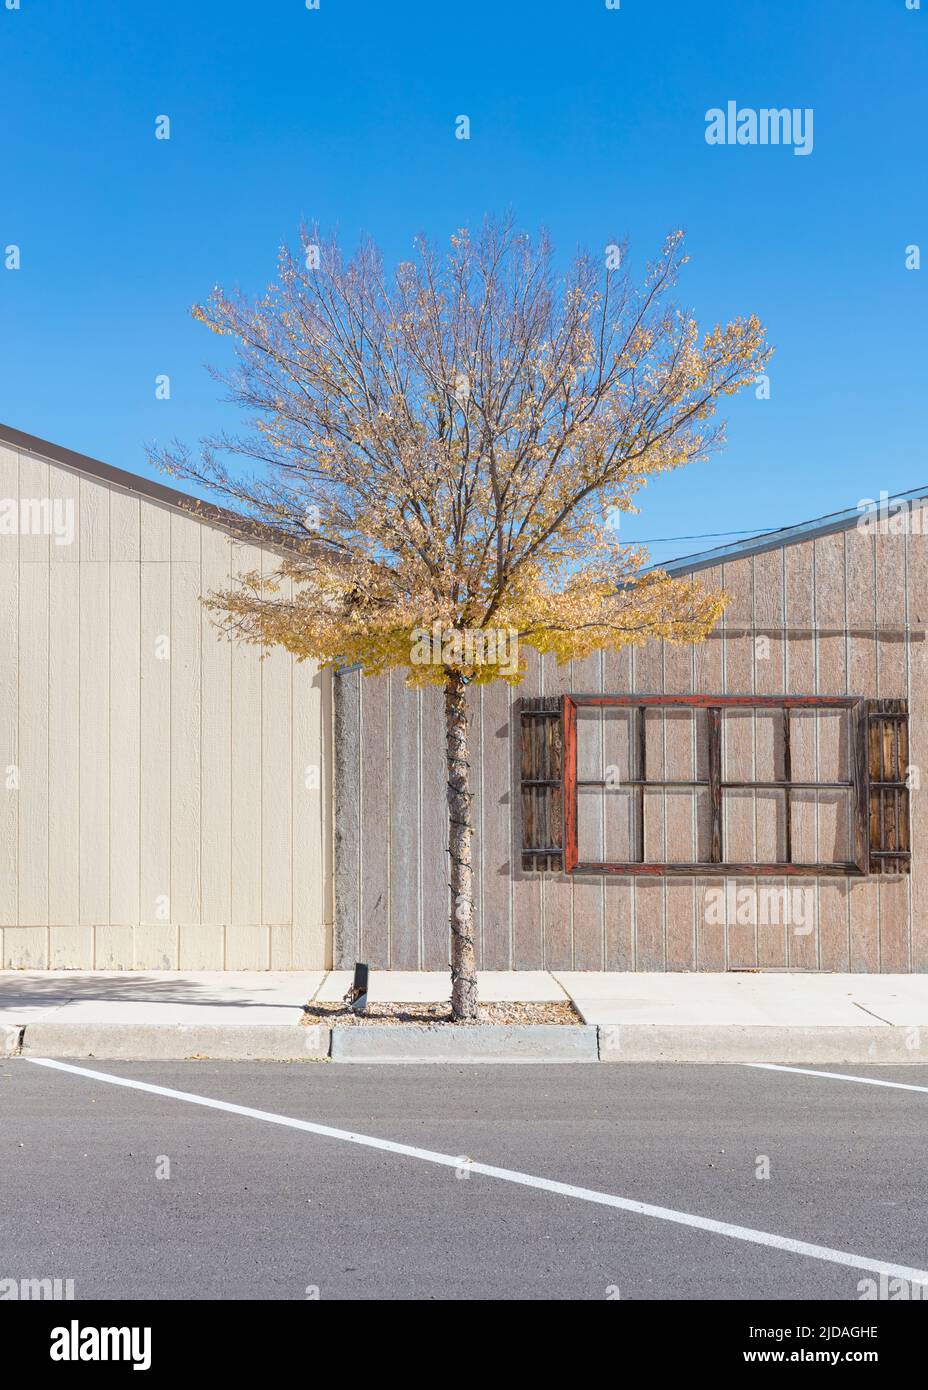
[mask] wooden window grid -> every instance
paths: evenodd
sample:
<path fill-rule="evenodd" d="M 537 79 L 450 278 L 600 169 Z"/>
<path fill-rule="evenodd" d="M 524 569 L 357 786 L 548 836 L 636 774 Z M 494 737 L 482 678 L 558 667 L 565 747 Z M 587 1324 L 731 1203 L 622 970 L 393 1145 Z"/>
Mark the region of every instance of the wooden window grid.
<path fill-rule="evenodd" d="M 908 873 L 911 859 L 908 782 L 908 714 L 905 700 L 870 700 L 855 696 L 571 695 L 521 701 L 522 868 L 529 870 L 561 870 L 571 873 L 635 875 L 749 875 L 861 876 L 873 873 Z M 637 794 L 636 858 L 629 861 L 581 861 L 578 854 L 577 799 L 581 787 L 606 787 L 605 780 L 577 776 L 577 711 L 588 708 L 625 708 L 632 711 L 636 775 L 621 782 Z M 691 863 L 645 861 L 645 789 L 705 789 L 709 799 L 709 859 Z M 724 791 L 779 791 L 785 799 L 785 859 L 772 862 L 727 861 L 724 856 L 722 804 Z M 854 859 L 819 863 L 793 862 L 791 795 L 797 791 L 844 791 L 851 797 Z M 686 780 L 649 777 L 647 769 L 645 711 L 680 707 L 706 710 L 707 775 Z M 782 716 L 782 777 L 765 780 L 733 780 L 722 776 L 722 715 L 726 709 L 779 711 Z M 851 723 L 850 777 L 839 781 L 793 779 L 790 710 L 847 710 Z"/>

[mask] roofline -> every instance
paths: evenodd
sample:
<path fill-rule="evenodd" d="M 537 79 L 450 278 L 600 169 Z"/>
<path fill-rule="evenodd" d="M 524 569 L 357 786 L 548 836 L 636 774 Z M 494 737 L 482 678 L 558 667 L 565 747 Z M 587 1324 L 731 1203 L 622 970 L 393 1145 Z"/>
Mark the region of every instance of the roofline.
<path fill-rule="evenodd" d="M 0 423 L 0 444 L 36 455 L 56 464 L 179 511 L 209 524 L 270 545 L 266 529 L 228 510 L 181 491 Z M 693 554 L 648 567 L 675 576 L 693 573 L 725 563 L 855 527 L 863 514 L 859 506 L 799 524 L 760 534 L 732 544 Z M 909 491 L 888 496 L 880 495 L 879 505 L 887 507 L 928 498 L 927 484 Z M 277 547 L 293 550 L 290 538 L 282 536 Z"/>
<path fill-rule="evenodd" d="M 869 515 L 858 506 L 795 525 L 768 532 L 737 542 L 648 567 L 675 576 L 693 573 L 725 563 L 856 527 L 862 517 Z M 900 503 L 907 503 L 928 498 L 928 484 L 891 496 L 881 493 L 879 499 L 862 499 L 888 509 Z"/>
<path fill-rule="evenodd" d="M 0 423 L 0 445 L 32 454 L 82 475 L 91 477 L 145 499 L 162 504 L 195 519 L 250 539 L 268 547 L 294 549 L 289 537 L 282 536 L 276 544 L 267 533 L 273 530 L 200 498 L 111 465 L 4 424 Z"/>

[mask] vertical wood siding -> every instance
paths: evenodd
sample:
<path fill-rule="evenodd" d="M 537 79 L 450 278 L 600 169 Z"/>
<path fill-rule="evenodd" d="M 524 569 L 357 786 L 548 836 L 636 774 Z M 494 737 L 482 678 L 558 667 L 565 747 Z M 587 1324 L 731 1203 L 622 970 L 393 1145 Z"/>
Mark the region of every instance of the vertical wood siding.
<path fill-rule="evenodd" d="M 5 648 L 0 671 L 0 956 L 3 968 L 210 969 L 318 968 L 331 964 L 333 915 L 331 676 L 276 649 L 262 662 L 259 649 L 230 643 L 216 631 L 199 598 L 244 570 L 275 571 L 276 555 L 232 540 L 227 533 L 172 508 L 0 445 L 0 500 L 55 499 L 73 506 L 75 543 L 61 546 L 46 534 L 0 534 L 0 624 Z"/>
<path fill-rule="evenodd" d="M 909 699 L 911 764 L 928 771 L 928 518 L 922 535 L 917 515 L 906 536 L 870 536 L 854 528 L 729 561 L 701 573 L 706 586 L 723 586 L 732 600 L 714 636 L 692 649 L 659 642 L 562 666 L 529 650 L 527 677 L 515 691 L 500 683 L 470 691 L 472 766 L 476 797 L 475 886 L 479 964 L 483 968 L 653 970 L 754 968 L 909 972 L 928 970 L 928 874 L 919 849 L 928 835 L 928 791 L 913 790 L 911 798 L 913 861 L 911 876 L 879 878 L 621 878 L 532 873 L 521 869 L 518 698 L 577 691 L 615 693 L 827 694 Z M 405 689 L 399 679 L 364 680 L 354 670 L 336 678 L 338 768 L 336 962 L 344 967 L 359 956 L 380 967 L 437 968 L 448 961 L 447 909 L 446 824 L 442 725 L 424 714 L 429 696 Z M 725 887 L 810 889 L 811 922 L 740 921 L 731 891 L 717 922 L 708 894 Z M 778 830 L 774 800 L 758 795 L 725 806 L 725 839 L 748 858 Z M 690 794 L 664 793 L 649 816 L 649 848 L 656 853 L 701 833 Z M 647 729 L 649 766 L 693 770 L 692 726 L 666 719 Z M 770 730 L 752 713 L 753 730 L 732 740 L 733 776 L 764 777 L 775 747 Z M 811 725 L 796 732 L 795 758 L 811 778 L 833 776 L 836 734 Z M 809 800 L 793 811 L 796 841 L 811 853 L 835 838 L 836 811 Z M 600 747 L 604 763 L 622 762 L 621 734 L 605 721 Z M 608 855 L 617 826 L 598 823 L 592 811 L 584 825 Z"/>

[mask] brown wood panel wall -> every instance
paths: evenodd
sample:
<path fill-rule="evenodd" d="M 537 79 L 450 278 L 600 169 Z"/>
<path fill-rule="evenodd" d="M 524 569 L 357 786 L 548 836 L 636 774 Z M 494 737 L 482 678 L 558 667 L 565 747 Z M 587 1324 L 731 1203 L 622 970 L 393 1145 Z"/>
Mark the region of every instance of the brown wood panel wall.
<path fill-rule="evenodd" d="M 521 875 L 521 862 L 511 823 L 512 798 L 510 768 L 510 749 L 516 745 L 510 734 L 512 689 L 502 681 L 478 688 L 478 714 L 471 726 L 476 741 L 480 743 L 480 778 L 476 811 L 479 826 L 477 871 L 480 895 L 477 900 L 483 969 L 508 969 L 514 956 L 511 905 L 513 868 Z M 520 937 L 516 954 L 537 963 L 541 952 L 541 931 L 539 922 L 528 922 L 528 934 Z"/>
<path fill-rule="evenodd" d="M 441 809 L 445 793 L 445 727 L 443 694 L 438 688 L 427 688 L 420 694 L 421 748 L 420 776 L 418 792 L 420 803 L 420 848 L 422 969 L 444 969 L 449 960 L 448 930 L 449 908 L 449 881 L 445 863 L 447 846 L 446 821 Z M 479 818 L 473 849 L 476 900 L 479 904 L 481 849 Z M 474 776 L 479 785 L 482 769 L 480 740 L 475 740 L 472 758 Z M 471 698 L 470 704 L 472 722 L 478 702 Z M 471 697 L 479 693 L 471 690 Z M 484 957 L 478 956 L 479 965 Z"/>
<path fill-rule="evenodd" d="M 877 654 L 875 634 L 876 614 L 875 591 L 875 538 L 855 528 L 845 533 L 848 637 L 848 683 L 850 691 L 878 694 Z M 879 887 L 873 878 L 853 886 L 849 904 L 849 967 L 851 971 L 869 972 L 879 970 Z"/>
<path fill-rule="evenodd" d="M 573 968 L 574 902 L 576 882 L 572 875 L 550 874 L 542 877 L 543 922 L 544 926 L 543 961 L 544 968 L 568 970 Z M 542 693 L 548 696 L 563 695 L 573 689 L 579 689 L 575 682 L 574 671 L 580 665 L 569 662 L 559 665 L 552 654 L 546 654 L 541 661 Z"/>
<path fill-rule="evenodd" d="M 755 681 L 754 556 L 723 565 L 722 585 L 731 598 L 723 620 L 723 646 L 725 693 L 754 693 Z M 723 803 L 723 853 L 734 860 L 754 860 L 756 839 L 753 826 L 747 822 L 743 804 L 748 798 L 736 793 L 728 806 Z M 727 955 L 729 968 L 745 968 L 757 964 L 757 920 L 740 920 L 746 914 L 738 912 L 733 920 L 727 920 Z M 737 780 L 753 778 L 753 751 L 750 739 L 739 737 L 734 741 L 733 760 L 725 775 Z M 755 878 L 739 879 L 739 886 L 755 891 L 757 886 Z"/>
<path fill-rule="evenodd" d="M 782 633 L 785 616 L 785 571 L 783 550 L 773 550 L 754 557 L 754 689 L 758 694 L 778 694 L 785 690 L 786 643 Z M 770 920 L 758 923 L 757 964 L 766 968 L 783 969 L 788 963 L 788 924 Z M 776 842 L 781 833 L 785 836 L 785 821 L 788 814 L 784 799 L 760 798 L 756 808 L 758 837 L 762 843 Z M 783 757 L 782 738 L 768 721 L 761 730 L 771 738 L 771 747 L 765 749 L 775 776 L 781 775 Z M 792 892 L 796 885 L 785 879 L 764 879 L 765 886 Z M 768 770 L 765 766 L 758 775 L 766 776 Z"/>
<path fill-rule="evenodd" d="M 839 695 L 851 693 L 848 681 L 848 656 L 845 533 L 838 533 L 815 540 L 813 548 L 815 584 L 814 611 L 818 653 L 816 693 Z M 848 971 L 849 964 L 849 880 L 819 879 L 817 885 L 818 948 L 818 968 L 830 971 Z"/>
<path fill-rule="evenodd" d="M 928 627 L 928 507 L 913 513 L 914 524 L 906 549 L 906 584 L 907 612 L 910 638 L 907 655 L 908 695 L 910 715 L 910 763 L 915 770 L 911 798 L 911 831 L 913 851 L 912 871 L 909 880 L 910 969 L 921 972 L 928 970 L 928 875 L 924 872 L 919 855 L 920 847 L 928 843 L 928 697 L 928 642 L 916 640 L 918 632 Z"/>
<path fill-rule="evenodd" d="M 518 700 L 567 692 L 827 694 L 909 699 L 911 764 L 920 769 L 928 733 L 928 536 L 876 537 L 851 529 L 736 560 L 702 574 L 705 583 L 724 586 L 732 599 L 717 632 L 694 649 L 656 642 L 562 666 L 529 650 L 527 677 L 515 690 L 498 683 L 469 692 L 477 826 L 474 847 L 479 962 L 482 968 L 651 970 L 747 968 L 904 971 L 928 969 L 928 884 L 918 850 L 928 834 L 928 810 L 921 789 L 911 791 L 912 873 L 862 879 L 653 879 L 542 874 L 522 869 Z M 400 677 L 363 682 L 354 671 L 338 679 L 337 896 L 336 963 L 349 964 L 360 951 L 377 966 L 440 968 L 447 962 L 446 808 L 440 695 L 406 690 Z M 811 925 L 764 914 L 738 921 L 739 893 L 746 888 L 806 892 L 812 909 Z M 691 770 L 691 738 L 681 721 L 648 726 L 648 759 L 658 765 Z M 649 818 L 648 838 L 692 836 L 693 807 L 682 796 L 662 795 Z M 796 728 L 794 756 L 824 776 L 836 757 L 833 732 Z M 835 835 L 835 806 L 794 810 L 793 832 L 806 844 L 828 843 Z M 772 832 L 773 803 L 760 797 L 725 832 L 765 844 Z M 758 728 L 755 746 L 743 743 L 738 754 L 744 775 L 776 755 L 768 728 Z M 607 764 L 618 756 L 619 735 L 603 720 L 598 755 Z M 608 854 L 609 817 L 598 831 Z"/>
<path fill-rule="evenodd" d="M 634 894 L 631 879 L 607 875 L 603 884 L 604 934 L 603 953 L 603 968 L 612 971 L 633 971 L 636 967 Z M 626 691 L 632 688 L 633 651 L 627 648 L 619 652 L 603 653 L 602 691 Z M 606 723 L 604 727 L 604 758 L 606 765 L 630 766 L 629 751 L 614 725 Z M 607 854 L 612 850 L 608 826 L 605 840 Z"/>
<path fill-rule="evenodd" d="M 490 858 L 485 870 L 506 876 L 510 883 L 509 909 L 511 916 L 512 961 L 525 961 L 526 965 L 517 968 L 538 969 L 545 966 L 545 930 L 543 897 L 544 875 L 523 870 L 521 864 L 521 819 L 516 797 L 520 764 L 520 750 L 513 729 L 512 701 L 507 708 L 505 722 L 498 724 L 494 721 L 495 757 L 503 767 L 509 767 L 509 781 L 503 793 L 508 810 L 508 842 L 488 851 Z M 527 670 L 517 694 L 527 698 L 545 693 L 542 682 L 542 659 L 531 649 L 526 653 Z"/>
<path fill-rule="evenodd" d="M 908 546 L 926 545 L 928 537 L 881 534 L 875 538 L 875 571 L 877 642 L 877 696 L 881 699 L 904 699 L 908 693 L 907 648 L 905 633 L 907 613 L 906 590 L 906 553 Z M 881 876 L 878 881 L 879 941 L 879 970 L 890 973 L 905 972 L 910 968 L 909 938 L 910 886 L 907 876 Z"/>
<path fill-rule="evenodd" d="M 576 970 L 603 970 L 604 938 L 604 890 L 601 878 L 577 876 L 572 879 L 573 919 L 572 968 Z M 602 754 L 603 722 L 600 718 L 598 730 L 599 737 L 578 745 L 578 775 L 594 777 L 600 776 L 603 763 Z M 596 652 L 585 660 L 573 663 L 572 677 L 576 689 L 602 690 L 602 655 Z M 601 801 L 597 796 L 594 832 L 602 845 L 605 827 Z M 589 760 L 585 768 L 582 761 L 584 756 Z"/>

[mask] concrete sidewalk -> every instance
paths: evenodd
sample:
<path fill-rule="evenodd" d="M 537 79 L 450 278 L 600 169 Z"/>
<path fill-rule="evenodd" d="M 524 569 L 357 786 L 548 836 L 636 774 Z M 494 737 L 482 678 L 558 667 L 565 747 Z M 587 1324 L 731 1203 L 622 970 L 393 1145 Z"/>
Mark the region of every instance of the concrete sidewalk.
<path fill-rule="evenodd" d="M 770 1061 L 809 1062 L 928 1061 L 928 975 L 860 975 L 768 973 L 712 973 L 489 972 L 478 975 L 480 997 L 486 1001 L 544 1002 L 571 999 L 589 1032 L 595 1027 L 601 1061 Z M 119 1057 L 323 1058 L 331 1054 L 328 1028 L 300 1026 L 304 1005 L 312 999 L 331 1002 L 342 998 L 350 984 L 350 972 L 30 972 L 0 971 L 0 1051 L 29 1055 Z M 392 972 L 372 970 L 370 996 L 373 1002 L 438 1002 L 449 998 L 450 982 L 446 972 Z M 399 1045 L 401 1030 L 352 1029 L 353 1046 L 369 1053 L 388 1032 Z M 405 1030 L 415 1043 L 424 1030 Z"/>
<path fill-rule="evenodd" d="M 555 977 L 565 989 L 584 1021 L 598 1028 L 600 1061 L 821 1064 L 928 1063 L 928 975 L 876 975 L 763 972 L 624 974 L 558 972 Z"/>
<path fill-rule="evenodd" d="M 298 1024 L 304 1005 L 314 996 L 330 972 L 160 972 L 0 971 L 0 1025 L 19 1026 L 33 1022 L 190 1024 L 199 1023 L 225 1026 Z"/>
<path fill-rule="evenodd" d="M 304 1006 L 324 981 L 327 972 L 4 972 L 0 972 L 0 1054 L 79 1058 L 175 1059 L 197 1056 L 238 1060 L 328 1056 L 328 1030 L 298 1027 Z"/>
<path fill-rule="evenodd" d="M 556 972 L 554 976 L 587 1022 L 603 1027 L 618 1025 L 833 1027 L 871 1025 L 902 1027 L 928 1026 L 928 975 L 811 974 L 782 972 L 670 973 Z"/>

